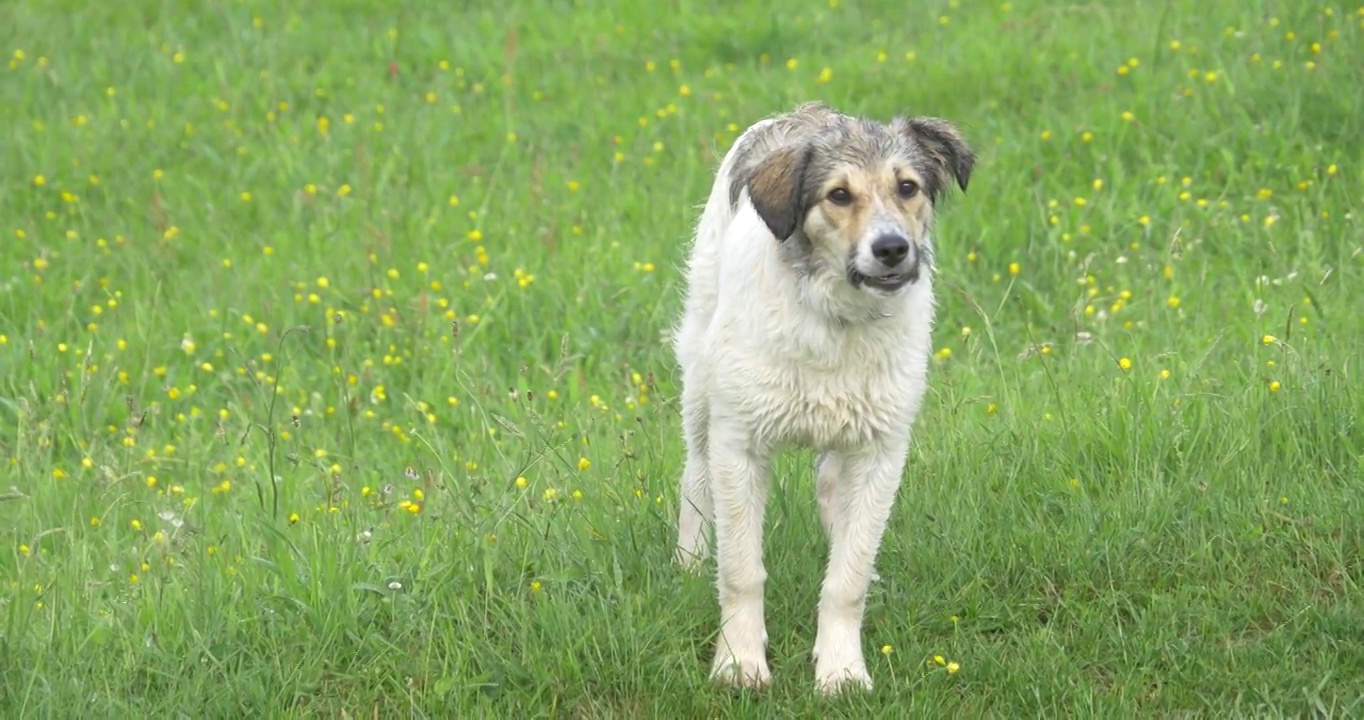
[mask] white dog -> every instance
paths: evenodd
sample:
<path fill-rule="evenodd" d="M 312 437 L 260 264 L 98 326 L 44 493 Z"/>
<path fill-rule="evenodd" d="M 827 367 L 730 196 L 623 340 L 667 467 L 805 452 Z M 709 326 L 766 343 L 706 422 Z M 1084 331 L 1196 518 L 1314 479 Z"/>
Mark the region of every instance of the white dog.
<path fill-rule="evenodd" d="M 761 689 L 771 681 L 766 652 L 762 539 L 771 457 L 784 446 L 801 443 L 821 453 L 817 466 L 818 503 L 832 548 L 820 597 L 814 655 L 817 686 L 828 694 L 848 685 L 872 687 L 861 648 L 862 617 L 875 559 L 904 469 L 911 426 L 925 394 L 934 306 L 932 279 L 934 206 L 954 181 L 964 192 L 976 157 L 953 125 L 936 118 L 897 118 L 888 124 L 848 116 L 815 102 L 755 123 L 738 138 L 723 160 L 698 224 L 688 266 L 685 311 L 673 343 L 683 375 L 683 424 L 687 453 L 682 479 L 677 560 L 690 567 L 709 553 L 710 525 L 715 526 L 721 628 L 710 676 L 720 681 Z"/>

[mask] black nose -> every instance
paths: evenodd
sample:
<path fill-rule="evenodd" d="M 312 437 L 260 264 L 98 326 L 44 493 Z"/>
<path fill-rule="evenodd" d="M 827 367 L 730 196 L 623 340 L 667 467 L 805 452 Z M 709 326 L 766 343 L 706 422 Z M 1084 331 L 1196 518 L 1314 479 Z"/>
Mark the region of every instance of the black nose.
<path fill-rule="evenodd" d="M 899 235 L 887 234 L 876 239 L 871 246 L 872 254 L 883 264 L 889 267 L 895 267 L 905 260 L 910 250 L 910 245 L 907 239 Z"/>

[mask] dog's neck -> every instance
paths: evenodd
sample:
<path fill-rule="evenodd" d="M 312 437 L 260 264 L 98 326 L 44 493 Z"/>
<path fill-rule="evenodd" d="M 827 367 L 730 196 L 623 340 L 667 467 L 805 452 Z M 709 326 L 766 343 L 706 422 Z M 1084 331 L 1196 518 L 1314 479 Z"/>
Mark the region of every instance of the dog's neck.
<path fill-rule="evenodd" d="M 801 305 L 824 322 L 840 329 L 851 329 L 885 322 L 901 315 L 905 310 L 908 299 L 904 294 L 885 297 L 877 297 L 842 283 L 841 279 L 831 282 L 829 275 L 817 276 L 798 270 L 797 274 L 798 300 Z"/>

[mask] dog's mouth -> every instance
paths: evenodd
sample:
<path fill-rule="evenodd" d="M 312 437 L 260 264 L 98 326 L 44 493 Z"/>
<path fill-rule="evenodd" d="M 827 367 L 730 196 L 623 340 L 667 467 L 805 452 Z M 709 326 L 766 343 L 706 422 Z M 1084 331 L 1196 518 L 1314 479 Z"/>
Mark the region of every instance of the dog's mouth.
<path fill-rule="evenodd" d="M 919 268 L 917 264 L 905 272 L 889 273 L 878 275 L 868 275 L 850 267 L 848 274 L 849 280 L 854 287 L 863 287 L 888 293 L 896 291 L 910 283 L 917 281 L 919 274 Z"/>

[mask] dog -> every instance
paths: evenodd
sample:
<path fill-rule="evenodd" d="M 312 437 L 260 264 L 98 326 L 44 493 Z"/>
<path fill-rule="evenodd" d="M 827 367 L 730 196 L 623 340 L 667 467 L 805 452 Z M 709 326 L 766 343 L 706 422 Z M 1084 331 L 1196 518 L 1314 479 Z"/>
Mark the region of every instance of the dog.
<path fill-rule="evenodd" d="M 965 193 L 977 156 L 954 124 L 934 117 L 895 117 L 888 124 L 846 114 L 812 101 L 758 121 L 744 131 L 723 156 L 695 229 L 686 267 L 683 311 L 672 341 L 681 376 L 682 429 L 686 446 L 675 561 L 691 569 L 709 556 L 713 530 L 721 624 L 710 675 L 715 682 L 760 689 L 770 684 L 764 611 L 763 527 L 771 458 L 784 447 L 802 445 L 816 449 L 816 495 L 830 553 L 820 595 L 813 656 L 817 689 L 829 695 L 848 687 L 872 688 L 861 647 L 864 608 L 875 560 L 904 470 L 912 425 L 925 394 L 935 308 L 933 276 L 935 209 L 954 183 Z"/>

